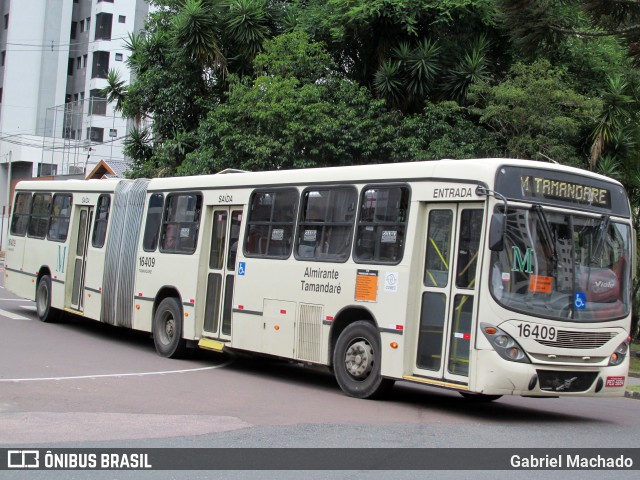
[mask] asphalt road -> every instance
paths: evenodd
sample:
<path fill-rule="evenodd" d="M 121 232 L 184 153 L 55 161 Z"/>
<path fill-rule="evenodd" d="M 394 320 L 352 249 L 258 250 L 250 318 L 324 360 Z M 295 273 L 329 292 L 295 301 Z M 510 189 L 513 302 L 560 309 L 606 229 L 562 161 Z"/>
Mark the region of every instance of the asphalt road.
<path fill-rule="evenodd" d="M 189 448 L 226 447 L 329 447 L 438 448 L 449 447 L 568 448 L 637 447 L 640 439 L 640 401 L 626 398 L 533 399 L 507 396 L 491 404 L 475 405 L 467 402 L 455 392 L 398 383 L 386 401 L 358 400 L 344 396 L 326 371 L 271 359 L 237 357 L 198 351 L 189 360 L 169 360 L 156 355 L 150 336 L 81 319 L 69 319 L 62 323 L 44 324 L 37 320 L 33 303 L 18 299 L 0 287 L 0 448 L 26 447 L 55 448 L 67 447 L 124 448 L 168 447 Z M 92 478 L 217 478 L 214 471 L 179 472 L 99 472 L 90 472 Z M 305 472 L 304 478 L 427 478 L 426 472 L 315 472 Z M 88 478 L 89 472 L 37 472 L 0 472 L 0 478 Z M 300 472 L 238 472 L 224 472 L 225 478 L 300 478 Z M 432 472 L 428 478 L 497 478 L 502 472 Z M 562 478 L 602 478 L 602 472 L 573 472 L 562 473 Z M 526 478 L 549 478 L 554 472 L 527 471 Z M 615 472 L 616 477 L 635 478 L 634 472 Z M 513 478 L 513 472 L 504 474 L 504 478 Z"/>

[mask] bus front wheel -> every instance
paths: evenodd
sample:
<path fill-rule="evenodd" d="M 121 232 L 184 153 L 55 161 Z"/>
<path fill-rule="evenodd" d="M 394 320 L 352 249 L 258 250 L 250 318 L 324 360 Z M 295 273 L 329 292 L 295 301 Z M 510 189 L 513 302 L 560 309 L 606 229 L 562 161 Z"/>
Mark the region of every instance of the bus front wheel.
<path fill-rule="evenodd" d="M 56 322 L 60 317 L 60 311 L 51 307 L 51 278 L 47 275 L 43 275 L 38 282 L 36 290 L 36 311 L 39 319 L 43 322 Z"/>
<path fill-rule="evenodd" d="M 178 301 L 174 298 L 165 298 L 159 305 L 154 316 L 153 327 L 153 337 L 156 350 L 160 356 L 171 358 L 179 358 L 184 355 L 186 348 L 186 340 L 182 338 L 182 310 Z"/>
<path fill-rule="evenodd" d="M 381 396 L 393 386 L 395 381 L 381 377 L 381 350 L 378 332 L 372 323 L 365 321 L 357 321 L 346 327 L 341 333 L 337 340 L 333 355 L 333 368 L 335 377 L 341 389 L 348 395 L 358 398 L 376 398 Z"/>

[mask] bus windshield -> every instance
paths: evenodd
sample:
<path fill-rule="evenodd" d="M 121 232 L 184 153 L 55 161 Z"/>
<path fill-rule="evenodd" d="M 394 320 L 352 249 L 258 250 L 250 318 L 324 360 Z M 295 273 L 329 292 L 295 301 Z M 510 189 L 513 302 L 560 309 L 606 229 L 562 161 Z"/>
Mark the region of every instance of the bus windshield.
<path fill-rule="evenodd" d="M 508 208 L 503 251 L 492 253 L 490 286 L 493 297 L 506 308 L 520 312 L 550 319 L 580 322 L 589 322 L 619 319 L 629 314 L 630 304 L 629 272 L 631 257 L 629 226 L 609 220 L 608 216 L 592 217 L 564 212 L 560 213 L 547 210 L 538 205 L 528 208 Z"/>

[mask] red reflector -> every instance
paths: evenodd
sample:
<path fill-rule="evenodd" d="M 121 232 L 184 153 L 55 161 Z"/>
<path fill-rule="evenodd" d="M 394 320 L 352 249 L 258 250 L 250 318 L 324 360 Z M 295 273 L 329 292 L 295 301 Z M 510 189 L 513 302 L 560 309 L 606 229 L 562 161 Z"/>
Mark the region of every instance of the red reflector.
<path fill-rule="evenodd" d="M 404 328 L 404 326 L 402 325 L 396 325 L 396 330 L 403 330 Z"/>
<path fill-rule="evenodd" d="M 285 315 L 286 315 L 286 310 L 280 310 L 280 314 Z"/>
<path fill-rule="evenodd" d="M 195 299 L 190 299 L 190 303 L 193 303 L 191 304 L 195 303 Z"/>
<path fill-rule="evenodd" d="M 141 297 L 143 296 L 142 293 L 138 293 L 138 296 Z"/>
<path fill-rule="evenodd" d="M 326 316 L 326 320 L 329 321 L 333 321 L 334 319 L 334 317 L 332 316 Z"/>
<path fill-rule="evenodd" d="M 244 306 L 242 305 L 238 305 L 238 309 L 241 310 L 245 309 L 244 308 Z"/>
<path fill-rule="evenodd" d="M 470 334 L 464 334 L 463 337 L 463 339 L 468 340 L 472 339 L 471 338 Z"/>

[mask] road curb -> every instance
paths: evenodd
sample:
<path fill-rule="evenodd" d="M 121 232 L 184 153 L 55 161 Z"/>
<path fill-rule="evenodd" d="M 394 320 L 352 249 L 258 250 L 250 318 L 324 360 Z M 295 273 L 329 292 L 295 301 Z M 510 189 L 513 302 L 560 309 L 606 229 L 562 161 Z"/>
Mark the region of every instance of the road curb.
<path fill-rule="evenodd" d="M 635 399 L 640 400 L 640 392 L 633 392 L 626 390 L 624 396 L 627 398 L 631 398 Z"/>

